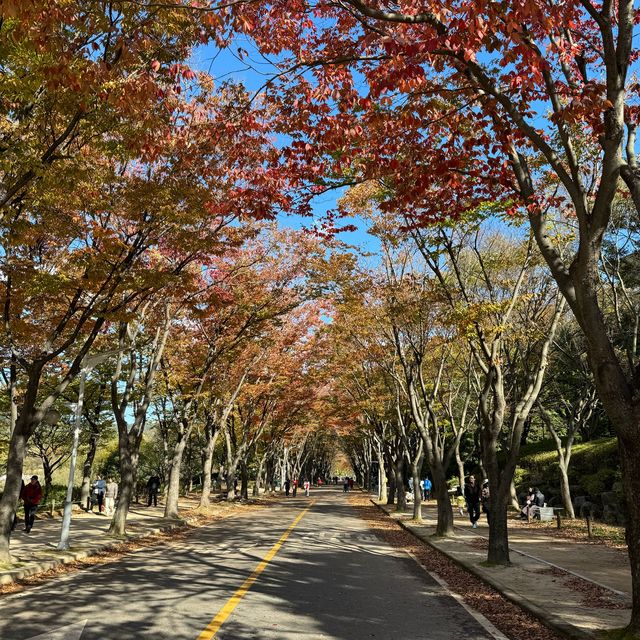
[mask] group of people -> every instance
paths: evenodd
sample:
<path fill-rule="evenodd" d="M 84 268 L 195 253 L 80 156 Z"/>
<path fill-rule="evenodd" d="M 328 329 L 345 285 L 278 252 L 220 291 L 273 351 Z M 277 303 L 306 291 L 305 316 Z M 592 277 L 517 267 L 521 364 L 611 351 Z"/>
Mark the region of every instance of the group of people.
<path fill-rule="evenodd" d="M 528 519 L 539 517 L 540 508 L 545 506 L 545 497 L 538 487 L 529 487 L 524 505 L 521 510 L 519 517 L 524 520 L 530 520 Z"/>
<path fill-rule="evenodd" d="M 112 515 L 115 511 L 115 502 L 118 496 L 118 483 L 111 477 L 106 480 L 98 474 L 92 486 L 92 495 L 87 506 L 87 510 L 93 512 L 93 507 L 95 503 L 98 507 L 98 513 L 103 514 L 108 517 Z"/>
<path fill-rule="evenodd" d="M 92 512 L 95 504 L 98 508 L 98 513 L 110 516 L 115 512 L 115 506 L 119 493 L 119 485 L 112 476 L 107 479 L 98 474 L 92 485 L 92 493 L 87 505 L 87 510 Z M 148 480 L 146 484 L 148 498 L 147 503 L 148 506 L 157 506 L 158 502 L 158 494 L 162 483 L 158 475 L 152 475 Z"/>
<path fill-rule="evenodd" d="M 351 490 L 352 490 L 354 486 L 354 482 L 353 478 L 349 477 L 344 477 L 343 482 L 343 492 L 346 493 Z"/>
<path fill-rule="evenodd" d="M 430 479 L 427 476 L 425 479 L 420 481 L 419 485 L 420 489 L 420 496 L 422 501 L 427 501 L 431 499 L 432 483 Z M 405 495 L 405 501 L 408 503 L 412 503 L 414 499 L 413 490 L 413 486 L 410 482 L 408 488 Z"/>
<path fill-rule="evenodd" d="M 299 483 L 297 477 L 292 483 L 288 477 L 284 482 L 285 496 L 289 497 L 292 489 L 292 496 L 295 497 L 297 496 L 297 491 Z M 305 496 L 310 496 L 310 488 L 311 484 L 309 480 L 305 479 L 303 483 L 303 487 L 305 492 Z"/>
<path fill-rule="evenodd" d="M 490 494 L 488 480 L 485 480 L 482 485 L 478 484 L 474 476 L 470 475 L 464 487 L 464 493 L 458 486 L 456 498 L 456 502 L 460 515 L 464 515 L 465 507 L 473 528 L 477 528 L 477 523 L 480 517 L 481 511 L 485 513 L 489 524 L 490 518 Z M 538 487 L 529 487 L 525 503 L 520 512 L 520 518 L 526 520 L 533 518 L 538 517 L 541 507 L 545 506 L 545 497 Z"/>

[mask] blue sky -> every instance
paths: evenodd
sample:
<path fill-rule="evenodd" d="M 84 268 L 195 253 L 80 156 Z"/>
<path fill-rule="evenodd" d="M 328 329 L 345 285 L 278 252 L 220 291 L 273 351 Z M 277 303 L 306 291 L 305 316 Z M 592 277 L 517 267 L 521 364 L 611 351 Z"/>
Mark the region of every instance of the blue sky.
<path fill-rule="evenodd" d="M 238 36 L 237 40 L 230 48 L 222 50 L 211 44 L 197 48 L 193 53 L 190 63 L 192 68 L 207 72 L 220 81 L 230 79 L 243 83 L 248 90 L 254 92 L 258 91 L 276 70 L 272 63 L 261 55 L 250 40 L 242 36 Z M 354 224 L 358 230 L 351 232 L 343 232 L 338 236 L 343 242 L 360 247 L 367 251 L 377 251 L 379 244 L 376 239 L 367 233 L 365 224 L 361 219 L 345 218 L 340 224 Z M 340 190 L 325 193 L 313 201 L 314 220 L 321 220 L 326 212 L 335 208 L 337 201 L 344 192 Z M 296 229 L 313 226 L 313 220 L 305 217 L 288 215 L 280 219 L 280 224 Z M 240 46 L 246 53 L 243 60 L 236 52 Z"/>

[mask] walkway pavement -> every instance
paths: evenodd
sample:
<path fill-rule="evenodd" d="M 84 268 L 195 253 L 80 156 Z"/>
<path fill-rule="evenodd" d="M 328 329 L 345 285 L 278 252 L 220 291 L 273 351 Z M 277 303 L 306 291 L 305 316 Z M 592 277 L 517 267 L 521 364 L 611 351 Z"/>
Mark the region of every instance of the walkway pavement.
<path fill-rule="evenodd" d="M 483 516 L 477 529 L 472 529 L 467 518 L 456 515 L 456 537 L 449 539 L 437 539 L 433 537 L 436 519 L 435 501 L 422 508 L 424 522 L 420 524 L 411 522 L 411 512 L 396 513 L 393 506 L 378 505 L 414 534 L 487 582 L 505 595 L 559 631 L 573 638 L 591 638 L 601 631 L 624 627 L 629 622 L 631 595 L 631 576 L 626 552 L 599 545 L 558 538 L 522 528 L 509 528 L 512 567 L 491 567 L 485 565 L 488 539 L 488 527 Z"/>
<path fill-rule="evenodd" d="M 28 534 L 24 531 L 23 522 L 19 523 L 11 538 L 11 552 L 14 561 L 11 566 L 0 566 L 0 584 L 6 584 L 53 568 L 61 564 L 76 561 L 98 553 L 112 547 L 120 541 L 106 536 L 111 519 L 101 514 L 74 510 L 71 523 L 70 546 L 69 551 L 57 551 L 57 545 L 59 540 L 62 520 L 60 517 L 48 518 L 37 518 L 32 531 Z M 128 540 L 139 538 L 180 526 L 185 523 L 181 521 L 168 521 L 163 518 L 163 506 L 149 507 L 133 504 L 127 523 Z M 189 508 L 195 506 L 194 502 L 184 498 L 181 502 L 181 508 Z"/>

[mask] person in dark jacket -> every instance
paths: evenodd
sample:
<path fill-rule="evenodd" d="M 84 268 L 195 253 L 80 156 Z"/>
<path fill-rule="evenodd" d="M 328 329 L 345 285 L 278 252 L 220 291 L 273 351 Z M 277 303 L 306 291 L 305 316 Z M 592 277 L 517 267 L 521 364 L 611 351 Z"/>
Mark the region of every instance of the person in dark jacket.
<path fill-rule="evenodd" d="M 477 528 L 477 520 L 479 519 L 480 515 L 481 488 L 473 475 L 470 475 L 464 489 L 464 494 L 467 506 L 468 514 L 473 528 Z"/>
<path fill-rule="evenodd" d="M 536 518 L 540 518 L 540 508 L 545 506 L 545 497 L 538 487 L 534 487 L 534 496 L 533 503 L 530 509 L 532 517 Z"/>
<path fill-rule="evenodd" d="M 149 478 L 147 483 L 148 495 L 148 506 L 157 506 L 157 499 L 158 493 L 160 486 L 160 478 L 156 475 L 154 475 Z"/>
<path fill-rule="evenodd" d="M 38 506 L 42 499 L 42 489 L 37 476 L 35 475 L 31 477 L 29 484 L 27 484 L 22 492 L 22 498 L 24 503 L 25 519 L 25 532 L 29 533 L 33 526 L 35 518 L 35 514 Z"/>

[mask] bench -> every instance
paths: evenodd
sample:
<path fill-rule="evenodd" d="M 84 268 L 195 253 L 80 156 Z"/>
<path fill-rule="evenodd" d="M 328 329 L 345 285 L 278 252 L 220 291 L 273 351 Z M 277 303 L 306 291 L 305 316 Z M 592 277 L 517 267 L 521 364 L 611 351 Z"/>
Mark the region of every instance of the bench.
<path fill-rule="evenodd" d="M 545 506 L 539 508 L 538 513 L 540 521 L 552 521 L 554 518 L 554 508 Z"/>

